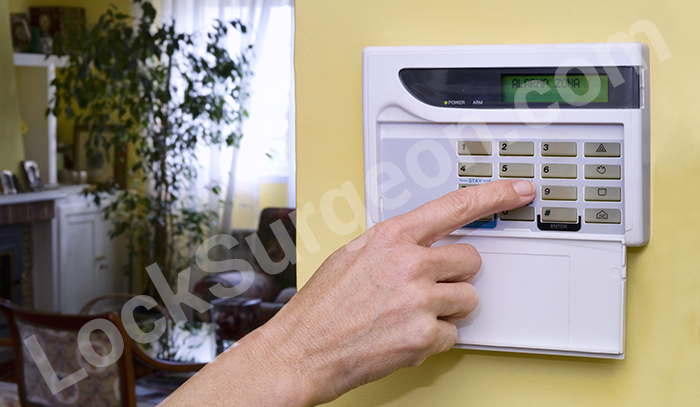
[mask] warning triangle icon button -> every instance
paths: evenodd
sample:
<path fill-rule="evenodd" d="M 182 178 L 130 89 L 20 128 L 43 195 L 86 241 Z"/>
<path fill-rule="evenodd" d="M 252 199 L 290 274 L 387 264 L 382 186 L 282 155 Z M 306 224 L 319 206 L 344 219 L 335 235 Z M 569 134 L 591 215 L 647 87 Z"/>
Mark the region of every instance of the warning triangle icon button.
<path fill-rule="evenodd" d="M 602 144 L 600 144 L 597 149 L 596 152 L 600 153 L 604 153 L 608 151 L 606 150 L 604 145 Z"/>

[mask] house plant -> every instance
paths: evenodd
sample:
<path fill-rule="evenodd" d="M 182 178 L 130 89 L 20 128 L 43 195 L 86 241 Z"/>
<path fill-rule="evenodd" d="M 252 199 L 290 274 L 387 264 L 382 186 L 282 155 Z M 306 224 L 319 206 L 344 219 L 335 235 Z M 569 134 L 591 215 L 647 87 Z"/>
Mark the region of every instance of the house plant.
<path fill-rule="evenodd" d="M 216 222 L 217 212 L 201 209 L 190 190 L 199 168 L 194 154 L 199 143 L 237 145 L 241 137 L 241 121 L 247 114 L 241 103 L 245 95 L 242 86 L 249 74 L 246 52 L 233 56 L 221 45 L 231 30 L 247 31 L 239 21 L 218 22 L 205 38 L 176 32 L 173 22 L 156 23 L 156 10 L 148 1 L 134 0 L 141 8 L 143 16 L 134 19 L 111 8 L 93 26 L 55 42 L 55 53 L 68 56 L 68 65 L 52 83 L 55 88 L 52 112 L 76 119 L 76 125 L 86 126 L 89 133 L 86 146 L 88 156 L 98 149 L 121 152 L 114 155 L 124 161 L 128 151 L 131 156 L 126 167 L 128 178 L 117 177 L 87 193 L 100 205 L 106 194 L 113 196 L 104 207 L 105 214 L 112 222 L 111 237 L 126 236 L 129 256 L 125 271 L 136 278 L 134 289 L 139 292 L 156 295 L 147 279 L 144 267 L 156 262 L 171 283 L 181 268 L 190 262 L 192 250 L 199 245 Z M 210 189 L 218 194 L 219 187 L 211 184 Z"/>

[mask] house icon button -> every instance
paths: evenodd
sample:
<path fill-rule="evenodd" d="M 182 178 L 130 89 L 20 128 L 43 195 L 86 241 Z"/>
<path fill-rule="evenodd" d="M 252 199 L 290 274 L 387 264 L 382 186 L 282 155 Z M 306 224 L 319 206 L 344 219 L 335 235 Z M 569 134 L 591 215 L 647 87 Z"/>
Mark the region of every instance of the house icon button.
<path fill-rule="evenodd" d="M 608 215 L 603 209 L 596 214 L 596 219 L 608 219 Z"/>

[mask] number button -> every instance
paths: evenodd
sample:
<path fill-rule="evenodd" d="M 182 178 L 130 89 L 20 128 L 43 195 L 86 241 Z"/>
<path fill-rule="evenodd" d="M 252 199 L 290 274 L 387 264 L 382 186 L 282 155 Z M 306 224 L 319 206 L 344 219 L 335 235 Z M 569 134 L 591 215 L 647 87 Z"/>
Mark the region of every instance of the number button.
<path fill-rule="evenodd" d="M 541 142 L 541 155 L 545 157 L 577 157 L 577 144 L 574 142 Z"/>
<path fill-rule="evenodd" d="M 543 200 L 564 200 L 577 201 L 577 188 L 574 186 L 542 186 L 542 191 L 541 195 Z"/>
<path fill-rule="evenodd" d="M 499 154 L 502 156 L 534 156 L 534 142 L 505 142 L 501 141 L 503 142 L 499 142 Z"/>
<path fill-rule="evenodd" d="M 541 178 L 554 178 L 573 179 L 577 179 L 577 166 L 574 164 L 543 164 L 542 169 Z"/>
<path fill-rule="evenodd" d="M 499 219 L 509 221 L 535 221 L 535 207 L 526 206 L 506 211 L 499 212 Z"/>
<path fill-rule="evenodd" d="M 457 141 L 457 147 L 458 155 L 469 156 L 492 156 L 492 142 L 470 141 Z"/>
<path fill-rule="evenodd" d="M 492 177 L 492 165 L 489 163 L 458 163 L 458 175 L 461 177 L 466 177 L 470 176 L 475 177 Z"/>
<path fill-rule="evenodd" d="M 499 176 L 502 178 L 534 178 L 534 164 L 514 163 L 501 163 L 499 169 Z"/>

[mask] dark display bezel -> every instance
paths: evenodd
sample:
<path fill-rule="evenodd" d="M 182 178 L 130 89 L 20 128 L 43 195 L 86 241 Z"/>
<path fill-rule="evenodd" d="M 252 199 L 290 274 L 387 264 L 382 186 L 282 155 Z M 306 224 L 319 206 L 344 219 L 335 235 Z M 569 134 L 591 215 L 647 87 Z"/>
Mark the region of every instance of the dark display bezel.
<path fill-rule="evenodd" d="M 501 75 L 554 75 L 558 68 L 404 68 L 399 71 L 399 79 L 407 91 L 414 97 L 422 102 L 432 106 L 447 108 L 463 108 L 516 109 L 515 102 L 503 102 Z M 596 72 L 601 75 L 608 75 L 608 102 L 593 102 L 583 105 L 573 105 L 566 102 L 557 102 L 560 108 L 575 109 L 638 109 L 640 105 L 639 77 L 634 67 L 608 67 L 607 70 L 618 70 L 624 82 L 615 87 L 611 83 L 612 75 L 601 67 L 595 67 Z M 547 108 L 554 102 L 540 102 L 536 103 L 528 103 L 527 107 L 536 109 Z M 585 73 L 577 68 L 571 68 L 568 73 L 575 75 Z"/>

